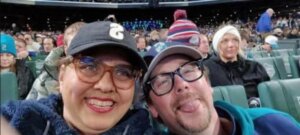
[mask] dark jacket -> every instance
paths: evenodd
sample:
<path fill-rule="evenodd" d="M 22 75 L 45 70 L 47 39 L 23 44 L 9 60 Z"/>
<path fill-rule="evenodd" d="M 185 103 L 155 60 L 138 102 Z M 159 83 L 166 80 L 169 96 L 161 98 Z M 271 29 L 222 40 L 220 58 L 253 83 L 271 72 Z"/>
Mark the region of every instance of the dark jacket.
<path fill-rule="evenodd" d="M 204 64 L 209 70 L 209 77 L 211 84 L 214 88 L 215 86 L 234 85 L 242 85 L 245 87 L 247 96 L 248 98 L 253 97 L 258 97 L 257 85 L 261 82 L 265 81 L 269 81 L 270 79 L 266 71 L 262 65 L 257 62 L 249 60 L 239 57 L 237 61 L 224 63 L 218 56 L 212 56 L 211 58 L 205 61 L 204 60 Z"/>
<path fill-rule="evenodd" d="M 14 127 L 23 135 L 76 135 L 80 133 L 72 128 L 68 126 L 62 115 L 63 105 L 62 99 L 61 95 L 56 95 L 54 94 L 40 100 L 26 100 L 20 101 L 10 102 L 1 107 L 1 113 L 10 123 Z M 150 128 L 149 114 L 147 110 L 142 108 L 136 108 L 129 111 L 119 123 L 110 130 L 102 134 L 105 135 L 135 135 L 152 134 L 152 128 Z"/>
<path fill-rule="evenodd" d="M 26 59 L 17 59 L 16 64 L 16 74 L 17 78 L 18 86 L 19 95 L 20 99 L 25 99 L 31 88 L 35 79 L 34 75 L 30 69 L 30 68 L 26 66 Z"/>

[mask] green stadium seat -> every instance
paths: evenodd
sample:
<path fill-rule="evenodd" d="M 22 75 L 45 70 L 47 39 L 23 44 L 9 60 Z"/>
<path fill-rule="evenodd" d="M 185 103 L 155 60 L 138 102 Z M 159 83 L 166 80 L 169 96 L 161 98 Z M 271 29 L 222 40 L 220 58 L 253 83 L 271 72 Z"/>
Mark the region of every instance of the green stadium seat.
<path fill-rule="evenodd" d="M 258 86 L 258 90 L 261 102 L 261 106 L 264 107 L 272 108 L 278 110 L 289 113 L 299 121 L 300 121 L 300 92 L 299 88 L 300 84 L 300 78 L 296 78 L 298 79 L 275 80 L 260 83 Z"/>
<path fill-rule="evenodd" d="M 272 55 L 273 54 L 266 52 L 268 51 L 261 51 L 262 58 L 263 57 L 271 57 Z"/>
<path fill-rule="evenodd" d="M 299 39 L 286 39 L 284 40 L 280 40 L 278 41 L 279 49 L 295 49 L 299 48 Z"/>
<path fill-rule="evenodd" d="M 286 57 L 291 56 L 292 56 L 296 54 L 295 50 L 293 49 L 280 49 L 276 50 L 272 50 L 272 56 L 285 56 L 283 57 L 288 56 Z"/>
<path fill-rule="evenodd" d="M 293 78 L 300 78 L 300 55 L 296 56 L 290 56 L 289 59 L 291 70 L 291 72 L 293 76 Z"/>
<path fill-rule="evenodd" d="M 293 78 L 293 77 L 290 64 L 289 57 L 288 55 L 283 55 L 285 56 L 281 56 L 273 57 L 273 59 L 277 68 L 278 68 L 281 79 L 286 79 Z"/>
<path fill-rule="evenodd" d="M 8 101 L 13 100 L 17 100 L 19 96 L 18 89 L 17 79 L 15 73 L 11 72 L 3 72 L 5 73 L 1 73 L 1 79 L 0 77 L 1 83 L 1 104 L 6 103 Z"/>
<path fill-rule="evenodd" d="M 298 55 L 300 55 L 300 48 L 296 49 L 297 56 Z"/>
<path fill-rule="evenodd" d="M 281 59 L 280 61 L 280 58 L 275 58 L 278 59 L 275 65 L 275 61 L 273 57 L 266 57 L 264 58 L 255 59 L 255 61 L 259 62 L 265 69 L 267 72 L 271 80 L 287 79 L 285 78 L 287 78 L 287 74 L 285 70 L 284 63 L 283 65 L 283 60 Z"/>
<path fill-rule="evenodd" d="M 262 51 L 252 51 L 252 53 L 253 59 L 260 58 L 264 57 L 262 55 Z"/>
<path fill-rule="evenodd" d="M 244 87 L 241 85 L 228 85 L 226 86 L 221 86 L 213 87 L 214 92 L 213 93 L 213 97 L 214 101 L 220 100 L 223 101 L 236 105 L 246 108 L 249 108 L 247 98 Z"/>

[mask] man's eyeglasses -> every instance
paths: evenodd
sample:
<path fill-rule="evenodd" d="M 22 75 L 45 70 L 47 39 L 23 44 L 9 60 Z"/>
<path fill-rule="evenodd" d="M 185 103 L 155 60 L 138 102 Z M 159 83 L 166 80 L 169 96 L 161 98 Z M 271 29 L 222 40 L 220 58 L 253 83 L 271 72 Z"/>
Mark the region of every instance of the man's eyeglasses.
<path fill-rule="evenodd" d="M 174 83 L 174 79 L 175 75 L 177 75 L 187 82 L 191 82 L 195 81 L 199 79 L 203 76 L 203 69 L 202 62 L 200 61 L 191 61 L 193 62 L 188 62 L 182 65 L 173 72 L 163 73 L 155 76 L 150 79 L 150 81 L 146 82 L 148 86 L 149 84 L 155 95 L 160 96 L 164 95 L 168 93 L 173 89 Z"/>
<path fill-rule="evenodd" d="M 76 73 L 79 79 L 84 82 L 87 83 L 95 83 L 99 81 L 103 76 L 105 72 L 109 72 L 112 78 L 114 84 L 117 88 L 126 89 L 130 88 L 133 85 L 136 78 L 140 77 L 141 73 L 141 71 L 133 68 L 132 66 L 128 65 L 123 65 L 109 66 L 105 64 L 100 60 L 93 57 L 87 56 L 78 56 L 73 59 L 73 63 L 75 66 Z"/>

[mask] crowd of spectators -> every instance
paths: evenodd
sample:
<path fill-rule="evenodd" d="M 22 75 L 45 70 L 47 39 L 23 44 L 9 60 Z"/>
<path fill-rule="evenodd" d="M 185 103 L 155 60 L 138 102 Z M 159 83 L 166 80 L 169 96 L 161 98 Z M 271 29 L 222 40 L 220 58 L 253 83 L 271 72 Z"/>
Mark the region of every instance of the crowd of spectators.
<path fill-rule="evenodd" d="M 225 21 L 220 24 L 208 26 L 197 25 L 188 16 L 186 10 L 175 10 L 172 23 L 168 29 L 162 20 L 140 20 L 120 22 L 113 16 L 109 16 L 104 20 L 121 24 L 125 29 L 129 31 L 131 36 L 135 38 L 136 47 L 140 57 L 149 56 L 153 51 L 162 50 L 168 46 L 167 42 L 178 44 L 183 44 L 195 48 L 200 54 L 203 59 L 205 66 L 211 71 L 208 77 L 212 86 L 220 86 L 237 84 L 244 85 L 248 99 L 259 97 L 257 89 L 257 85 L 264 81 L 269 81 L 270 77 L 262 65 L 257 62 L 250 60 L 253 56 L 251 51 L 256 50 L 263 50 L 269 53 L 275 48 L 279 48 L 277 42 L 284 39 L 289 39 L 300 38 L 300 12 L 294 17 L 291 13 L 287 16 L 277 16 L 274 19 L 274 13 L 273 9 L 269 8 L 262 14 L 258 20 L 248 20 L 246 23 L 238 19 L 234 20 Z M 11 30 L 1 31 L 1 73 L 9 71 L 13 72 L 17 75 L 18 81 L 19 99 L 39 99 L 44 98 L 51 94 L 58 94 L 57 87 L 59 86 L 58 79 L 59 63 L 61 58 L 67 55 L 67 49 L 73 39 L 81 27 L 87 24 L 83 22 L 76 22 L 65 29 L 64 32 L 58 31 L 29 31 Z M 33 61 L 35 57 L 44 56 L 42 69 L 38 74 L 29 67 L 27 62 Z M 151 60 L 147 61 L 145 58 L 146 63 L 149 64 Z"/>
<path fill-rule="evenodd" d="M 240 20 L 231 21 L 223 22 L 217 26 L 198 26 L 192 21 L 181 20 L 182 18 L 189 19 L 185 10 L 180 10 L 174 14 L 174 23 L 169 28 L 165 28 L 163 21 L 157 20 L 140 20 L 120 22 L 126 29 L 130 31 L 131 35 L 135 37 L 138 50 L 141 55 L 145 55 L 153 45 L 159 42 L 172 40 L 176 42 L 186 40 L 191 40 L 188 42 L 196 42 L 184 37 L 187 35 L 192 34 L 193 28 L 196 32 L 199 30 L 201 34 L 200 39 L 207 39 L 208 47 L 207 51 L 202 55 L 205 57 L 213 52 L 212 46 L 211 45 L 216 31 L 221 27 L 225 25 L 231 25 L 235 27 L 240 31 L 242 48 L 244 50 L 246 57 L 251 57 L 249 50 L 257 48 L 269 51 L 274 47 L 269 43 L 283 39 L 300 38 L 300 22 L 299 15 L 294 17 L 291 13 L 289 16 L 277 16 L 276 18 L 270 19 L 274 13 L 273 9 L 268 9 L 262 16 L 261 18 L 268 16 L 267 12 L 271 15 L 269 18 L 270 23 L 267 27 L 261 26 L 268 29 L 267 31 L 263 31 L 256 29 L 260 27 L 254 20 L 248 20 L 247 22 L 243 22 Z M 65 45 L 62 32 L 58 31 L 17 31 L 13 29 L 12 30 L 2 31 L 2 32 L 13 36 L 16 44 L 16 60 L 24 60 L 30 61 L 34 57 L 40 55 L 46 56 L 55 48 Z M 116 22 L 118 22 L 114 15 L 109 15 L 105 20 Z M 188 32 L 178 34 L 177 31 L 184 31 L 188 28 Z M 184 24 L 191 24 L 187 27 L 180 27 Z M 266 34 L 274 36 L 266 38 Z M 199 50 L 203 49 L 201 45 Z M 262 22 L 267 23 L 264 19 Z M 205 42 L 205 40 L 201 40 L 201 42 Z M 24 94 L 21 98 L 25 98 Z M 260 23 L 259 19 L 258 23 Z"/>

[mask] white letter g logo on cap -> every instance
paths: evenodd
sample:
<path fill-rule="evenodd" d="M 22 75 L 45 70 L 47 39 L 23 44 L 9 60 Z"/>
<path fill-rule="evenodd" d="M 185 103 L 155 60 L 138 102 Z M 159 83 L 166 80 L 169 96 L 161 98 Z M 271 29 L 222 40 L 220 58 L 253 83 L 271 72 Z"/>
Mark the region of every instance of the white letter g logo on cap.
<path fill-rule="evenodd" d="M 109 34 L 111 37 L 119 40 L 123 40 L 124 38 L 124 28 L 120 25 L 116 23 L 111 23 L 110 25 L 110 29 Z"/>

